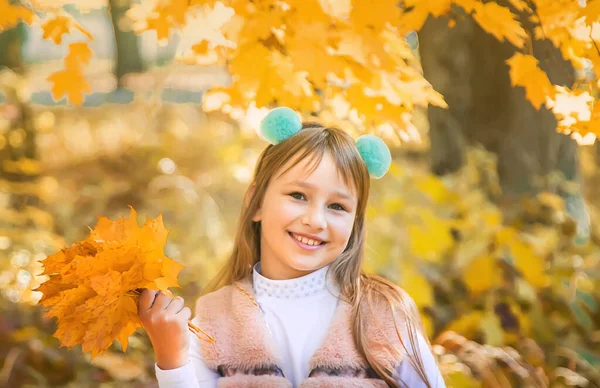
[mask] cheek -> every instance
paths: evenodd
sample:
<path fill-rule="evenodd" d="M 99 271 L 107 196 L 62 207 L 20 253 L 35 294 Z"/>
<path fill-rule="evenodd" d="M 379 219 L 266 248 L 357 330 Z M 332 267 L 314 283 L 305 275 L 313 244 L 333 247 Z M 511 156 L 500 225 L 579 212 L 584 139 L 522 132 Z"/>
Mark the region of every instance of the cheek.
<path fill-rule="evenodd" d="M 265 204 L 265 210 L 263 214 L 268 218 L 268 222 L 272 224 L 286 224 L 298 217 L 301 212 L 298 205 L 292 203 L 283 199 L 274 199 Z"/>
<path fill-rule="evenodd" d="M 340 217 L 329 222 L 331 231 L 335 233 L 335 237 L 341 241 L 347 242 L 351 235 L 353 227 L 353 219 L 352 215 L 347 217 Z"/>

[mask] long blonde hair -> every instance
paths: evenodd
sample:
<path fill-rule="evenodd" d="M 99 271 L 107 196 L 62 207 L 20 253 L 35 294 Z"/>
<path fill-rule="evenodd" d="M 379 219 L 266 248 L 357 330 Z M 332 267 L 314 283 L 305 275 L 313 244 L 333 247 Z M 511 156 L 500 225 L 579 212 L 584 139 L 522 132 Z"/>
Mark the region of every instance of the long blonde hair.
<path fill-rule="evenodd" d="M 295 158 L 289 169 L 308 157 L 316 168 L 326 151 L 330 153 L 347 186 L 354 186 L 358 195 L 357 209 L 353 229 L 346 248 L 341 255 L 330 264 L 329 273 L 340 288 L 340 294 L 352 307 L 351 312 L 354 339 L 358 350 L 376 373 L 391 387 L 398 387 L 393 377 L 394 371 L 376 359 L 373 351 L 369 348 L 365 333 L 369 310 L 365 311 L 364 305 L 372 307 L 375 298 L 384 299 L 389 305 L 391 311 L 405 320 L 409 340 L 415 355 L 407 355 L 409 361 L 427 385 L 431 386 L 427 380 L 423 363 L 418 351 L 417 332 L 421 333 L 425 338 L 417 309 L 411 299 L 395 284 L 381 277 L 367 274 L 362 271 L 365 240 L 365 216 L 370 187 L 370 178 L 367 168 L 358 151 L 351 136 L 338 128 L 326 128 L 314 123 L 305 123 L 301 131 L 280 143 L 266 147 L 260 156 L 255 169 L 253 181 L 246 194 L 246 200 L 242 209 L 232 253 L 224 267 L 202 293 L 207 293 L 241 280 L 251 277 L 252 268 L 260 259 L 260 246 L 261 224 L 252 220 L 262 202 L 270 180 L 278 173 L 285 161 Z M 395 328 L 401 344 L 406 349 L 395 319 Z"/>

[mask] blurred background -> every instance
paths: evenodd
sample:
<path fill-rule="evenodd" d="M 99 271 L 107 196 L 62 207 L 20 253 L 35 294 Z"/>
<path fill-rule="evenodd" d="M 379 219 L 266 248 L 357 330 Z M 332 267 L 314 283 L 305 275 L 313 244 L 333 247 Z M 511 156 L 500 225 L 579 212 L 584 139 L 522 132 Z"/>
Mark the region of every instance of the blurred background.
<path fill-rule="evenodd" d="M 460 21 L 454 26 L 456 15 L 428 20 L 418 34 L 411 32 L 402 38 L 414 57 L 414 66 L 444 97 L 450 108 L 418 106 L 397 120 L 406 124 L 386 135 L 395 160 L 387 177 L 373 182 L 368 218 L 368 247 L 365 270 L 383 275 L 406 288 L 418 305 L 449 387 L 561 386 L 600 387 L 600 231 L 598 227 L 600 146 L 588 137 L 585 142 L 556 132 L 554 114 L 531 107 L 522 89 L 511 86 L 505 61 L 515 49 L 483 32 L 468 15 L 459 13 Z M 81 40 L 81 33 L 64 34 L 59 44 L 37 23 L 12 25 L 0 34 L 0 387 L 154 387 L 152 347 L 142 329 L 132 336 L 126 354 L 115 344 L 107 353 L 92 360 L 78 349 L 62 349 L 52 334 L 56 327 L 36 303 L 42 295 L 32 290 L 45 280 L 40 262 L 63 247 L 86 237 L 100 215 L 115 219 L 129 214 L 129 205 L 137 209 L 141 220 L 161 214 L 170 233 L 165 254 L 185 265 L 177 292 L 185 297 L 189 307 L 229 254 L 243 194 L 250 181 L 256 159 L 266 144 L 256 133 L 257 123 L 277 101 L 252 105 L 240 113 L 230 109 L 207 109 L 205 97 L 209 89 L 232 84 L 232 72 L 225 64 L 188 63 L 176 60 L 182 37 L 175 33 L 162 36 L 155 30 L 135 33 L 127 13 L 135 3 L 128 0 L 69 1 L 61 10 L 94 37 L 88 43 L 93 55 L 84 72 L 90 87 L 81 105 L 53 97 L 49 77 L 61 69 L 70 44 Z M 558 59 L 542 64 L 554 84 L 570 84 L 585 75 Z M 534 52 L 557 51 L 550 43 L 534 43 Z M 353 135 L 369 130 L 342 120 Z M 0 0 L 0 13 L 7 14 L 8 0 Z M 34 1 L 33 9 L 47 7 L 44 1 Z M 320 114 L 309 109 L 305 116 Z"/>

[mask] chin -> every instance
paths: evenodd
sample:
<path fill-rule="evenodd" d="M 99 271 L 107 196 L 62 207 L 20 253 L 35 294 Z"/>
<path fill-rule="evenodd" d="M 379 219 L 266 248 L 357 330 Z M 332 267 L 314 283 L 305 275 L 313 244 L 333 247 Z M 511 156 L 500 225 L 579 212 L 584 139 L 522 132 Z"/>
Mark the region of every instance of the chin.
<path fill-rule="evenodd" d="M 321 260 L 317 261 L 307 260 L 307 257 L 302 260 L 293 260 L 287 263 L 293 269 L 300 272 L 313 272 L 322 268 L 330 263 L 330 261 L 325 261 Z"/>

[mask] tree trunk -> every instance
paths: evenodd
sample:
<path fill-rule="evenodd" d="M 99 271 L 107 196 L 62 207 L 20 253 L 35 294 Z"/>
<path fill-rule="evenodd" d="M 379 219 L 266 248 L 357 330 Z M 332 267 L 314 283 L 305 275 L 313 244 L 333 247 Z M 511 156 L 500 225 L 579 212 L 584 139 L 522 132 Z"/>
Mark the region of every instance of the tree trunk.
<path fill-rule="evenodd" d="M 501 42 L 481 29 L 472 18 L 457 8 L 453 16 L 460 19 L 452 29 L 448 27 L 449 17 L 429 18 L 419 34 L 420 53 L 425 77 L 431 82 L 434 88 L 445 96 L 449 109 L 429 107 L 432 171 L 439 175 L 454 172 L 461 167 L 465 161 L 466 147 L 479 143 L 497 156 L 497 170 L 503 199 L 510 201 L 523 195 L 530 195 L 549 188 L 544 182 L 551 172 L 561 171 L 567 180 L 581 182 L 578 161 L 578 151 L 576 142 L 567 136 L 556 133 L 556 121 L 552 112 L 544 108 L 537 110 L 526 100 L 523 88 L 511 86 L 507 61 L 517 50 L 507 42 Z M 574 80 L 573 68 L 562 58 L 562 54 L 547 41 L 534 41 L 533 52 L 552 82 L 556 84 L 571 86 Z M 531 27 L 524 19 L 523 26 L 531 31 Z"/>
<path fill-rule="evenodd" d="M 116 51 L 116 57 L 114 69 L 114 73 L 117 80 L 117 87 L 120 89 L 124 87 L 124 75 L 132 73 L 141 73 L 144 69 L 143 61 L 141 59 L 137 35 L 132 31 L 123 31 L 119 26 L 119 21 L 124 17 L 125 13 L 130 7 L 131 0 L 109 0 L 110 13 L 115 37 Z"/>
<path fill-rule="evenodd" d="M 10 125 L 5 134 L 5 145 L 0 150 L 0 178 L 16 184 L 35 181 L 38 177 L 34 174 L 30 175 L 19 172 L 12 169 L 5 170 L 6 162 L 16 162 L 23 158 L 37 159 L 37 152 L 35 138 L 35 131 L 31 111 L 26 102 L 22 100 L 19 91 L 15 89 L 17 84 L 1 85 L 5 98 L 3 112 Z M 17 27 L 6 31 L 0 35 L 0 69 L 8 69 L 15 73 L 15 78 L 23 76 L 25 70 L 21 50 L 27 29 L 21 23 Z M 21 194 L 13 193 L 11 201 L 13 206 L 17 211 L 23 206 L 38 206 L 38 198 L 29 194 Z"/>
<path fill-rule="evenodd" d="M 23 63 L 21 50 L 26 30 L 23 24 L 20 24 L 13 28 L 0 33 L 0 68 L 7 68 L 19 73 L 23 73 Z"/>

